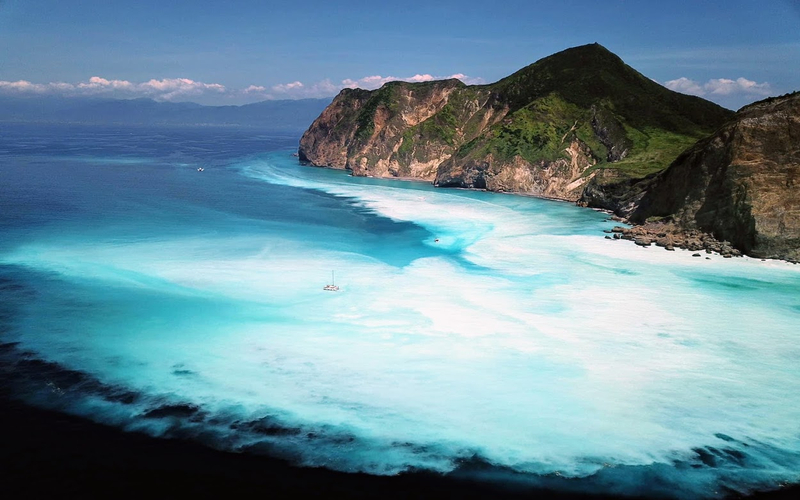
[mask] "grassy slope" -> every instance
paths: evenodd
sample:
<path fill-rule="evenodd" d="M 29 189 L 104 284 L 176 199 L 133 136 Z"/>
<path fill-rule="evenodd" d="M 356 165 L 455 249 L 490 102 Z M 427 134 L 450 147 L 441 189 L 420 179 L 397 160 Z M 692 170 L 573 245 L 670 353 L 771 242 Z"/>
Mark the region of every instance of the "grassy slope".
<path fill-rule="evenodd" d="M 702 137 L 707 135 L 732 116 L 733 112 L 699 98 L 675 93 L 652 81 L 625 64 L 621 59 L 600 45 L 595 44 L 569 49 L 541 60 L 496 83 L 492 87 L 511 108 L 510 123 L 503 124 L 500 131 L 494 130 L 490 139 L 479 146 L 483 150 L 503 151 L 507 154 L 517 153 L 527 160 L 553 159 L 563 154 L 561 140 L 574 124 L 576 136 L 587 144 L 596 154 L 599 163 L 593 168 L 613 167 L 632 177 L 642 177 L 667 167 L 678 154 Z M 592 106 L 608 114 L 621 125 L 618 139 L 632 142 L 629 154 L 620 161 L 609 163 L 606 158 L 607 148 L 599 142 L 591 127 Z M 517 147 L 517 139 L 531 139 L 526 147 Z"/>

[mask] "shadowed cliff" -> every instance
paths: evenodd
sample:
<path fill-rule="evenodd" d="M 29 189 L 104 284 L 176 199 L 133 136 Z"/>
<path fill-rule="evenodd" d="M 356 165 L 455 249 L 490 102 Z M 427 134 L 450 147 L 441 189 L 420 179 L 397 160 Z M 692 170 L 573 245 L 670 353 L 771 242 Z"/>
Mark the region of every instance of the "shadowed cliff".
<path fill-rule="evenodd" d="M 655 178 L 630 220 L 642 223 L 649 219 L 667 217 L 683 229 L 696 229 L 713 234 L 718 240 L 726 240 L 743 252 L 758 257 L 800 260 L 800 92 L 781 97 L 770 98 L 748 106 L 739 111 L 734 119 L 713 135 L 700 141 L 686 151 L 666 170 Z"/>

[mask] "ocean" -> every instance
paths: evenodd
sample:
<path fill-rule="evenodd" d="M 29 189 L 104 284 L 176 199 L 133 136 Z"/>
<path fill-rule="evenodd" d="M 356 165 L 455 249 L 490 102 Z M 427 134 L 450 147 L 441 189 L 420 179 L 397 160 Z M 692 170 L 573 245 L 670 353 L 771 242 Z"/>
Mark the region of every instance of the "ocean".
<path fill-rule="evenodd" d="M 423 470 L 564 491 L 671 498 L 707 498 L 772 489 L 800 481 L 800 265 L 645 247 L 603 237 L 616 224 L 607 214 L 561 202 L 494 193 L 434 188 L 426 183 L 350 177 L 346 172 L 302 166 L 293 155 L 300 135 L 239 128 L 102 127 L 82 125 L 0 124 L 0 358 L 14 368 L 13 391 L 29 403 L 154 436 L 190 439 L 216 449 L 282 456 L 297 465 L 381 475 Z M 323 291 L 333 274 L 338 292 Z"/>

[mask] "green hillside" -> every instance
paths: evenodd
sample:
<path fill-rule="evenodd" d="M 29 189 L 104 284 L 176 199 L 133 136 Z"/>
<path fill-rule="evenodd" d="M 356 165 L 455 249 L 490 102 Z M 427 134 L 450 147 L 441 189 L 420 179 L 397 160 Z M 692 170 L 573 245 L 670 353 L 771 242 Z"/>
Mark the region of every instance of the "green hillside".
<path fill-rule="evenodd" d="M 497 105 L 506 105 L 511 109 L 505 121 L 460 148 L 457 155 L 466 158 L 484 157 L 488 152 L 505 159 L 518 155 L 532 163 L 549 160 L 561 155 L 566 137 L 573 134 L 591 148 L 598 163 L 594 168 L 614 167 L 634 177 L 640 177 L 663 169 L 685 149 L 732 117 L 733 112 L 700 98 L 676 93 L 645 77 L 598 43 L 565 50 L 541 60 L 486 88 L 498 95 Z"/>

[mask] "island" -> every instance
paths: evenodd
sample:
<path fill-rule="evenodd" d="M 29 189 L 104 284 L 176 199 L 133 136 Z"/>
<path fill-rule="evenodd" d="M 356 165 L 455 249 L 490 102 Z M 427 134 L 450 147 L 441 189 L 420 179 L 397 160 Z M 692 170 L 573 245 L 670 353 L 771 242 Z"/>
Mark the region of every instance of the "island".
<path fill-rule="evenodd" d="M 573 202 L 583 206 L 604 209 L 637 226 L 618 235 L 641 244 L 721 252 L 724 256 L 744 255 L 800 261 L 800 198 L 795 180 L 800 172 L 800 153 L 796 146 L 800 131 L 800 96 L 796 93 L 755 103 L 735 113 L 701 98 L 673 92 L 635 70 L 598 43 L 572 48 L 542 59 L 491 85 L 469 85 L 455 79 L 419 83 L 391 82 L 376 90 L 344 89 L 302 135 L 298 150 L 299 161 L 309 165 L 349 170 L 355 176 L 425 179 L 440 187 L 470 188 L 531 195 Z"/>

